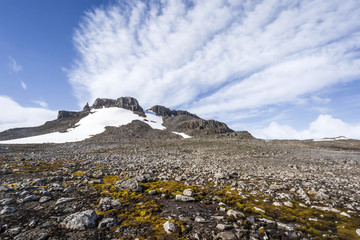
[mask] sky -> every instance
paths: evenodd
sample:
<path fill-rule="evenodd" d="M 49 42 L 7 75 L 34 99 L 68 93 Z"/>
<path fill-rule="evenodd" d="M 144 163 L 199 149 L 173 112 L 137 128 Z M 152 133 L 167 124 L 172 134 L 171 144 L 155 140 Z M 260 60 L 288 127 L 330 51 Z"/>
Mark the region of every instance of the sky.
<path fill-rule="evenodd" d="M 1 0 L 0 5 L 0 105 L 3 109 L 0 114 L 0 131 L 16 127 L 35 126 L 56 118 L 58 110 L 80 110 L 88 101 L 91 105 L 97 97 L 116 98 L 123 96 L 134 96 L 145 109 L 158 104 L 175 109 L 188 110 L 203 118 L 222 121 L 235 130 L 247 130 L 256 137 L 268 139 L 304 139 L 343 136 L 360 139 L 360 20 L 360 1 L 314 0 L 233 0 L 167 0 L 147 1 L 101 0 L 73 1 L 69 0 Z"/>

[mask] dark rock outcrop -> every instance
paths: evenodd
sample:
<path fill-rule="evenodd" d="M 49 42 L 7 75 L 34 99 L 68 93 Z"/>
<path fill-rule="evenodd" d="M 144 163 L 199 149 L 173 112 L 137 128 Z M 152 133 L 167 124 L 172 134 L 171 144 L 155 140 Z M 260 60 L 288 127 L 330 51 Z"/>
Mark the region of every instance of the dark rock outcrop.
<path fill-rule="evenodd" d="M 187 112 L 189 111 L 177 110 L 170 110 L 170 109 L 160 105 L 156 105 L 149 109 L 148 110 L 152 111 L 158 115 L 164 117 L 170 117 L 184 115 L 199 119 L 200 119 L 197 115 Z"/>
<path fill-rule="evenodd" d="M 122 108 L 133 111 L 133 112 L 144 113 L 143 109 L 141 107 L 136 99 L 131 97 L 121 97 L 115 100 L 113 99 L 101 98 L 97 98 L 94 102 L 92 106 L 95 109 L 99 109 L 104 107 L 106 108 L 113 107 L 117 107 Z"/>
<path fill-rule="evenodd" d="M 90 107 L 88 103 L 83 107 L 83 112 L 90 112 L 91 108 L 90 110 Z"/>
<path fill-rule="evenodd" d="M 212 120 L 205 120 L 200 118 L 196 115 L 186 111 L 180 110 L 171 110 L 163 106 L 156 105 L 149 109 L 149 110 L 153 112 L 158 115 L 163 117 L 163 125 L 169 130 L 179 132 L 183 132 L 190 135 L 206 134 L 225 133 L 233 132 L 233 130 L 229 128 L 226 124 L 218 121 Z"/>
<path fill-rule="evenodd" d="M 62 110 L 58 112 L 57 120 L 58 119 L 78 117 L 85 117 L 88 113 L 81 111 L 78 112 L 74 111 L 68 111 Z"/>

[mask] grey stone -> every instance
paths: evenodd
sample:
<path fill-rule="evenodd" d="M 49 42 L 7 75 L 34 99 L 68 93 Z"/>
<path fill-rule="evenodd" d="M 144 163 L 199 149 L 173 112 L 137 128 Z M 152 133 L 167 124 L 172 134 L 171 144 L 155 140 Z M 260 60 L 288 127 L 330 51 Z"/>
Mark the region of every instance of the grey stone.
<path fill-rule="evenodd" d="M 11 228 L 6 231 L 9 235 L 14 235 L 12 236 L 16 235 L 20 233 L 22 229 L 21 227 L 15 227 Z"/>
<path fill-rule="evenodd" d="M 88 211 L 79 212 L 72 214 L 65 218 L 61 224 L 63 226 L 67 228 L 67 229 L 80 230 L 84 230 L 86 229 L 95 227 L 95 221 L 97 220 L 98 216 L 95 211 L 91 210 L 86 210 Z"/>
<path fill-rule="evenodd" d="M 105 197 L 100 199 L 99 205 L 97 209 L 100 211 L 105 211 L 121 206 L 121 201 L 118 199 L 115 200 L 109 197 Z"/>
<path fill-rule="evenodd" d="M 150 195 L 154 195 L 157 194 L 157 191 L 155 190 L 152 190 L 148 191 L 149 196 Z"/>
<path fill-rule="evenodd" d="M 232 216 L 236 218 L 234 219 L 237 219 L 239 215 L 244 216 L 244 214 L 242 212 L 236 211 L 232 209 L 231 209 L 227 211 L 227 216 Z"/>
<path fill-rule="evenodd" d="M 39 203 L 44 203 L 52 199 L 50 196 L 43 196 L 39 199 Z"/>
<path fill-rule="evenodd" d="M 17 210 L 13 207 L 6 206 L 1 210 L 0 215 L 11 213 L 17 212 L 15 211 Z"/>
<path fill-rule="evenodd" d="M 234 233 L 230 231 L 223 231 L 225 232 L 221 232 L 217 234 L 217 237 L 223 240 L 233 240 L 237 239 Z"/>
<path fill-rule="evenodd" d="M 39 199 L 37 196 L 33 195 L 28 195 L 30 196 L 26 196 L 23 200 L 23 203 L 34 201 L 38 201 Z"/>
<path fill-rule="evenodd" d="M 121 189 L 126 189 L 130 190 L 134 192 L 138 192 L 142 191 L 142 188 L 138 183 L 136 179 L 126 179 L 116 182 L 115 187 Z"/>
<path fill-rule="evenodd" d="M 185 196 L 181 194 L 177 194 L 175 198 L 176 201 L 180 201 L 184 202 L 195 201 L 195 198 L 193 197 Z"/>
<path fill-rule="evenodd" d="M 99 229 L 104 228 L 109 228 L 114 226 L 117 225 L 117 220 L 114 218 L 105 218 L 101 220 L 98 226 Z"/>
<path fill-rule="evenodd" d="M 175 226 L 172 222 L 168 221 L 163 224 L 163 229 L 164 227 L 165 232 L 170 233 L 171 233 L 175 230 Z"/>
<path fill-rule="evenodd" d="M 0 200 L 0 204 L 3 205 L 10 205 L 14 203 L 16 201 L 12 198 L 7 198 Z"/>
<path fill-rule="evenodd" d="M 195 222 L 202 223 L 203 223 L 207 222 L 204 218 L 200 216 L 196 216 L 195 218 Z"/>
<path fill-rule="evenodd" d="M 59 198 L 55 204 L 55 206 L 70 202 L 78 200 L 75 198 L 60 198 L 60 200 Z"/>
<path fill-rule="evenodd" d="M 284 201 L 284 205 L 291 208 L 293 207 L 293 205 L 290 201 L 286 201 L 285 203 Z"/>
<path fill-rule="evenodd" d="M 194 195 L 193 191 L 191 190 L 193 189 L 185 189 L 183 192 L 183 194 L 184 196 L 193 197 Z"/>
<path fill-rule="evenodd" d="M 221 231 L 227 230 L 233 228 L 233 226 L 232 225 L 218 224 L 217 224 L 216 228 Z"/>
<path fill-rule="evenodd" d="M 13 189 L 9 187 L 4 185 L 0 185 L 0 192 L 6 192 L 11 190 Z"/>

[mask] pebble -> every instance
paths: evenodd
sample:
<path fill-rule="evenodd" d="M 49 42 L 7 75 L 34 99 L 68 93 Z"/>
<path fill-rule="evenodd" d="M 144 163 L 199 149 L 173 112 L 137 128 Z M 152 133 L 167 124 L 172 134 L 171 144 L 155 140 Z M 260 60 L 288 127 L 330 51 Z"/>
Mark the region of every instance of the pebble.
<path fill-rule="evenodd" d="M 51 200 L 52 198 L 49 196 L 43 196 L 39 199 L 39 203 L 44 203 Z"/>
<path fill-rule="evenodd" d="M 17 210 L 13 207 L 6 206 L 1 210 L 0 215 L 11 213 L 17 212 L 15 211 Z"/>
<path fill-rule="evenodd" d="M 163 224 L 163 229 L 164 227 L 165 232 L 170 233 L 171 233 L 175 230 L 175 226 L 172 222 L 168 221 Z"/>
<path fill-rule="evenodd" d="M 227 230 L 233 228 L 233 226 L 232 225 L 218 224 L 217 224 L 216 228 L 221 231 Z"/>
<path fill-rule="evenodd" d="M 194 195 L 193 191 L 191 190 L 193 189 L 185 189 L 183 192 L 183 194 L 184 196 L 193 197 Z"/>
<path fill-rule="evenodd" d="M 196 216 L 195 218 L 195 222 L 202 223 L 203 223 L 207 222 L 204 218 L 200 216 Z"/>
<path fill-rule="evenodd" d="M 34 201 L 38 201 L 39 199 L 37 196 L 33 195 L 28 195 L 30 196 L 26 196 L 23 200 L 23 203 Z"/>

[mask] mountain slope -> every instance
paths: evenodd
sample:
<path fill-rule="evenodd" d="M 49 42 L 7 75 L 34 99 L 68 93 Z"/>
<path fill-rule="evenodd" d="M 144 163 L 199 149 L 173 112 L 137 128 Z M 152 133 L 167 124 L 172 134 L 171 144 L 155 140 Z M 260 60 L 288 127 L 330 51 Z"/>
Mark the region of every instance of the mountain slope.
<path fill-rule="evenodd" d="M 74 142 L 96 137 L 103 139 L 115 139 L 119 136 L 125 136 L 129 137 L 134 136 L 147 136 L 151 138 L 150 132 L 157 130 L 155 135 L 158 136 L 172 138 L 176 136 L 186 138 L 192 136 L 234 132 L 226 124 L 213 120 L 204 120 L 193 114 L 186 111 L 176 110 L 171 110 L 165 107 L 157 105 L 145 112 L 136 99 L 131 97 L 122 97 L 115 100 L 111 99 L 101 98 L 96 99 L 91 109 L 87 103 L 82 111 L 77 112 L 73 111 L 60 111 L 56 120 L 50 121 L 41 126 L 29 128 L 23 128 L 11 129 L 0 133 L 0 140 L 5 140 L 0 142 L 9 144 L 22 143 L 43 143 L 47 142 L 56 143 Z M 131 124 L 131 128 L 133 132 L 129 133 L 129 129 L 122 127 Z M 165 131 L 159 134 L 158 130 Z M 150 134 L 143 134 L 146 132 Z"/>

